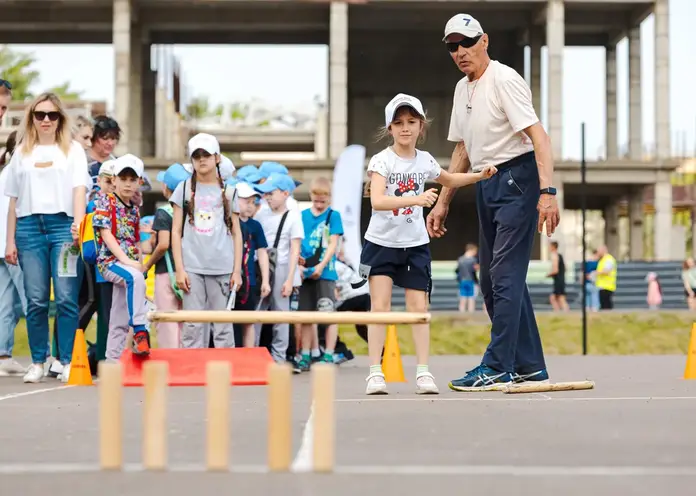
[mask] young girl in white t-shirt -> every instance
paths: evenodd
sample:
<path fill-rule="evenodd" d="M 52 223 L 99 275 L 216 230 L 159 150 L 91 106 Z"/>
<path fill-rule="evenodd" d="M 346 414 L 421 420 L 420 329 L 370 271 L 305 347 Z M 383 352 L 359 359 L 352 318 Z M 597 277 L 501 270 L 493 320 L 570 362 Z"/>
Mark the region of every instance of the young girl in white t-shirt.
<path fill-rule="evenodd" d="M 496 173 L 496 167 L 487 167 L 479 173 L 450 173 L 442 169 L 432 155 L 416 148 L 416 144 L 425 134 L 427 119 L 421 102 L 413 96 L 398 94 L 385 108 L 385 126 L 381 134 L 393 137 L 393 144 L 371 158 L 368 166 L 369 188 L 372 212 L 361 254 L 360 275 L 369 280 L 372 312 L 390 312 L 391 306 L 392 288 L 394 284 L 405 289 L 407 312 L 426 312 L 431 288 L 431 259 L 428 236 L 423 216 L 423 207 L 431 207 L 436 202 L 438 194 L 435 188 L 425 189 L 425 182 L 432 180 L 448 188 L 457 188 L 473 184 Z M 414 324 L 412 328 L 417 357 L 416 390 L 417 394 L 438 394 L 439 390 L 428 368 L 430 324 Z M 368 343 L 370 362 L 370 372 L 367 378 L 366 394 L 387 394 L 387 387 L 380 363 L 386 332 L 385 325 L 369 325 L 368 330 Z"/>

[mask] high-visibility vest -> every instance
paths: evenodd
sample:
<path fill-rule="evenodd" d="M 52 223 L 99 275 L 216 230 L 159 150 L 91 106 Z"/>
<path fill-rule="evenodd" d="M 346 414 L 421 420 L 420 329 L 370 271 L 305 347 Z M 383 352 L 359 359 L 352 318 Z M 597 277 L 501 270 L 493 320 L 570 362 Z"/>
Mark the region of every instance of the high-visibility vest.
<path fill-rule="evenodd" d="M 617 271 L 617 266 L 615 258 L 607 253 L 599 261 L 597 268 L 597 272 L 596 285 L 598 289 L 608 290 L 614 292 L 616 291 Z M 612 268 L 609 274 L 601 274 L 608 262 L 612 264 Z"/>

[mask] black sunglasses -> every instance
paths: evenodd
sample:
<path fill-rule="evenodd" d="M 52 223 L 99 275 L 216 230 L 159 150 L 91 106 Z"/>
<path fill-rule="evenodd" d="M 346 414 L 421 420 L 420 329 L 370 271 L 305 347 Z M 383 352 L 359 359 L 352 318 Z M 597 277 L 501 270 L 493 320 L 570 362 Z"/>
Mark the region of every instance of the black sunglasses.
<path fill-rule="evenodd" d="M 100 119 L 95 122 L 95 128 L 102 130 L 114 130 L 119 129 L 118 123 L 114 119 L 108 118 L 106 119 Z"/>
<path fill-rule="evenodd" d="M 57 121 L 61 116 L 60 112 L 56 111 L 44 112 L 46 111 L 34 111 L 33 113 L 34 119 L 40 121 L 44 121 L 47 116 L 50 121 Z"/>
<path fill-rule="evenodd" d="M 12 85 L 9 81 L 0 78 L 0 86 L 2 86 L 10 90 L 12 89 Z"/>
<path fill-rule="evenodd" d="M 460 46 L 466 49 L 468 49 L 476 45 L 481 38 L 482 34 L 477 36 L 472 38 L 467 37 L 463 37 L 460 41 L 454 42 L 447 42 L 446 45 L 447 49 L 450 53 L 454 53 L 458 50 Z"/>

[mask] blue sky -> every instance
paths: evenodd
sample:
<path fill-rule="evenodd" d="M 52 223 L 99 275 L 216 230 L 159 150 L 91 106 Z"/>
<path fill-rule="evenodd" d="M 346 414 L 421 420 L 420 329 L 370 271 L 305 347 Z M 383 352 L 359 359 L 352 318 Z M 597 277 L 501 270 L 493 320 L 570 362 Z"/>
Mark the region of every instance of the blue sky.
<path fill-rule="evenodd" d="M 241 101 L 257 98 L 273 104 L 310 105 L 315 96 L 327 99 L 327 46 L 175 46 L 174 52 L 180 60 L 189 91 L 196 95 L 207 95 L 213 103 Z M 566 48 L 564 63 L 564 156 L 576 158 L 580 156 L 580 124 L 586 122 L 588 159 L 603 154 L 605 125 L 605 69 L 604 48 Z M 670 0 L 670 45 L 671 123 L 673 149 L 678 153 L 685 149 L 690 156 L 696 149 L 696 65 L 693 61 L 696 50 L 696 39 L 690 31 L 696 18 L 696 0 Z M 113 101 L 114 87 L 113 49 L 106 45 L 14 45 L 19 49 L 34 52 L 41 77 L 37 90 L 63 83 L 67 73 L 72 87 L 83 91 L 86 99 Z M 641 26 L 642 54 L 643 142 L 645 147 L 652 147 L 654 140 L 654 23 L 651 15 Z M 627 45 L 624 39 L 617 48 L 618 105 L 619 109 L 619 146 L 625 148 L 627 141 L 628 89 Z M 544 56 L 542 62 L 542 80 L 546 78 Z M 237 74 L 255 74 L 254 78 L 240 78 Z M 293 99 L 282 98 L 279 89 Z M 215 71 L 216 77 L 209 77 L 211 68 Z M 314 74 L 314 78 L 306 78 L 305 74 Z M 71 71 L 65 70 L 68 63 Z"/>

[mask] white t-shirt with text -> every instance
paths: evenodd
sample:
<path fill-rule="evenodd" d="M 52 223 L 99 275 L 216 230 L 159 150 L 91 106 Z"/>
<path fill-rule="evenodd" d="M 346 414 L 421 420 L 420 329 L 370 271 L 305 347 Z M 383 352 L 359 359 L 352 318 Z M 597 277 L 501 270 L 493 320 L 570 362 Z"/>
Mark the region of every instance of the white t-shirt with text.
<path fill-rule="evenodd" d="M 16 150 L 6 170 L 7 176 L 3 194 L 7 196 L 17 198 L 16 207 L 18 218 L 36 214 L 53 214 L 64 213 L 70 217 L 74 217 L 73 198 L 73 188 L 83 186 L 88 190 L 92 187 L 87 168 L 87 160 L 83 147 L 76 141 L 72 141 L 67 157 L 57 145 L 36 145 L 31 153 L 25 156 L 19 146 Z"/>
<path fill-rule="evenodd" d="M 375 172 L 386 178 L 386 196 L 413 197 L 420 195 L 425 189 L 426 181 L 438 178 L 441 173 L 441 167 L 431 154 L 417 149 L 415 158 L 409 159 L 400 157 L 389 147 L 372 157 L 368 165 L 368 178 Z M 368 228 L 365 234 L 365 239 L 380 246 L 396 248 L 405 248 L 423 245 L 429 243 L 430 239 L 427 232 L 423 215 L 423 208 L 419 206 L 413 206 L 405 208 L 387 211 L 377 211 L 373 209 Z"/>
<path fill-rule="evenodd" d="M 483 75 L 475 81 L 469 82 L 466 76 L 456 84 L 448 140 L 455 142 L 464 142 L 472 167 L 472 171 L 477 172 L 488 166 L 496 166 L 533 150 L 532 140 L 522 131 L 539 121 L 533 106 L 531 90 L 524 79 L 514 69 L 492 59 Z"/>

